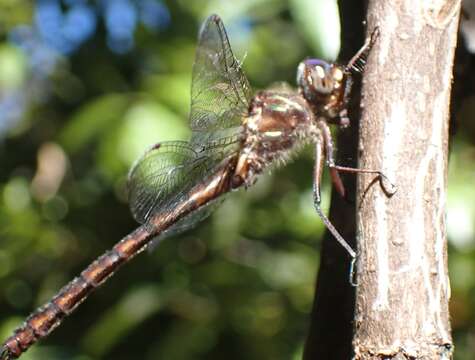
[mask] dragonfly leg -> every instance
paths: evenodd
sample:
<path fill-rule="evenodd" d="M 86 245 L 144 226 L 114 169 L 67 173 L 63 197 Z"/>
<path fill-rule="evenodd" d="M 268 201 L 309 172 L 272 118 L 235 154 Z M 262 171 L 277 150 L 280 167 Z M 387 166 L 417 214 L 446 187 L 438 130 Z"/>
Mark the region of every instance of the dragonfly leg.
<path fill-rule="evenodd" d="M 347 64 L 345 69 L 348 72 L 354 71 L 362 73 L 366 63 L 366 59 L 371 49 L 374 45 L 376 41 L 380 34 L 379 27 L 375 27 L 370 36 L 366 38 L 364 45 L 359 49 L 357 53 L 353 56 Z"/>
<path fill-rule="evenodd" d="M 356 269 L 358 255 L 357 257 L 352 258 L 350 266 L 349 276 L 349 280 L 350 284 L 354 287 L 358 286 L 358 283 L 356 277 L 357 272 Z"/>
<path fill-rule="evenodd" d="M 348 253 L 353 260 L 356 256 L 356 253 L 340 234 L 323 212 L 321 208 L 321 194 L 320 190 L 323 167 L 325 162 L 324 153 L 324 144 L 322 140 L 316 142 L 315 158 L 314 181 L 313 185 L 314 205 L 317 213 L 326 227 L 340 244 Z"/>
<path fill-rule="evenodd" d="M 330 171 L 331 178 L 336 190 L 345 198 L 345 190 L 339 172 L 356 173 L 365 173 L 377 175 L 379 181 L 382 189 L 388 197 L 394 195 L 397 190 L 396 186 L 392 183 L 382 171 L 373 169 L 364 169 L 335 165 L 334 154 L 334 146 L 329 125 L 324 122 L 319 122 L 319 128 L 321 129 L 322 135 L 326 149 L 326 161 Z"/>
<path fill-rule="evenodd" d="M 324 147 L 324 152 L 326 156 L 326 162 L 329 169 L 332 182 L 337 192 L 345 199 L 346 191 L 338 171 L 335 167 L 334 154 L 334 145 L 329 125 L 325 121 L 320 121 L 318 124 L 322 134 L 323 139 L 322 143 L 322 147 Z"/>
<path fill-rule="evenodd" d="M 350 60 L 346 66 L 345 70 L 348 74 L 352 71 L 362 73 L 364 69 L 366 63 L 366 59 L 372 47 L 376 41 L 378 37 L 380 32 L 377 26 L 366 40 L 364 45 L 360 49 Z M 350 125 L 350 121 L 347 110 L 350 98 L 351 88 L 352 90 L 353 81 L 351 76 L 347 76 L 343 96 L 342 105 L 342 109 L 339 114 L 338 118 L 336 122 L 340 127 L 345 128 Z"/>
<path fill-rule="evenodd" d="M 339 113 L 339 115 L 336 122 L 341 128 L 347 128 L 350 124 L 350 119 L 348 115 L 348 107 L 350 99 L 351 91 L 353 85 L 353 81 L 351 76 L 347 76 L 343 97 L 342 104 L 342 109 Z"/>

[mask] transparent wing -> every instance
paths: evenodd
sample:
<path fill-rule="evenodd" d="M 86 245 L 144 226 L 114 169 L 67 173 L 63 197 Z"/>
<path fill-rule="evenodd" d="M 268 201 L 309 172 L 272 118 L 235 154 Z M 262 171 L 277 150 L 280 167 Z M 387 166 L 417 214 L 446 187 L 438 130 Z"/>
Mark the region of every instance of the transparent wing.
<path fill-rule="evenodd" d="M 236 128 L 240 127 L 243 117 L 247 114 L 251 93 L 251 89 L 239 63 L 232 52 L 224 26 L 218 15 L 211 15 L 204 23 L 200 32 L 192 76 L 190 128 L 193 130 L 192 143 L 201 142 L 209 142 L 211 138 L 231 136 L 233 132 L 240 132 Z"/>
<path fill-rule="evenodd" d="M 193 149 L 188 142 L 180 141 L 157 143 L 138 160 L 129 173 L 128 184 L 130 205 L 134 218 L 140 223 L 145 223 L 158 212 L 166 211 L 172 207 L 182 196 L 186 196 L 189 190 L 201 181 L 206 175 L 210 173 L 219 161 L 217 156 L 214 160 L 205 152 L 198 152 Z"/>
<path fill-rule="evenodd" d="M 129 174 L 129 197 L 133 216 L 139 222 L 145 224 L 158 212 L 173 211 L 173 206 L 181 199 L 186 196 L 193 187 L 212 173 L 225 158 L 236 153 L 239 149 L 242 133 L 241 121 L 247 114 L 251 94 L 249 84 L 232 52 L 222 21 L 217 15 L 212 15 L 205 22 L 200 32 L 192 78 L 190 126 L 193 132 L 190 142 L 177 141 L 157 144 L 142 156 L 132 168 Z M 170 233 L 179 232 L 190 227 L 208 215 L 214 207 L 203 208 L 181 220 L 170 229 Z"/>

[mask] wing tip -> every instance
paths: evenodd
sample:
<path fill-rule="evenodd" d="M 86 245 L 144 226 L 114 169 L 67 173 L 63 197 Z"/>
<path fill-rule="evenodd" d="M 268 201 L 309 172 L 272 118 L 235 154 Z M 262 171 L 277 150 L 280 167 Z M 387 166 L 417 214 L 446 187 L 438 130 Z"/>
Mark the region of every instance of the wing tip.
<path fill-rule="evenodd" d="M 215 14 L 211 14 L 208 18 L 208 21 L 219 22 L 221 22 L 222 21 L 220 16 L 219 15 L 214 13 Z"/>
<path fill-rule="evenodd" d="M 209 15 L 206 19 L 202 24 L 199 31 L 198 35 L 198 39 L 200 42 L 200 40 L 203 36 L 209 27 L 214 25 L 218 27 L 221 23 L 222 25 L 222 21 L 220 16 L 214 13 L 214 14 Z"/>
<path fill-rule="evenodd" d="M 223 26 L 223 22 L 221 18 L 218 14 L 214 13 L 209 16 L 208 17 L 204 22 L 202 28 L 200 32 L 200 34 L 204 32 L 204 29 L 208 28 L 211 24 L 213 24 L 218 27 L 219 27 Z"/>

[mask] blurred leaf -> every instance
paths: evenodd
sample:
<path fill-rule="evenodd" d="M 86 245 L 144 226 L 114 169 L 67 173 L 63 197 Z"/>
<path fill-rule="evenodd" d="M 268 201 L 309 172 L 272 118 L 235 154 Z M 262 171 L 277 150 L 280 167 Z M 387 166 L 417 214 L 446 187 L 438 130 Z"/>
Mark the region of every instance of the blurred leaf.
<path fill-rule="evenodd" d="M 305 36 L 308 42 L 315 52 L 315 56 L 321 57 L 328 60 L 333 60 L 337 57 L 340 46 L 340 29 L 338 9 L 336 0 L 290 0 L 290 7 L 295 19 L 295 23 Z"/>
<path fill-rule="evenodd" d="M 100 316 L 93 327 L 87 332 L 82 342 L 84 347 L 90 352 L 96 356 L 102 356 L 108 352 L 116 343 L 121 341 L 131 330 L 156 312 L 162 307 L 163 303 L 164 294 L 158 286 L 148 285 L 143 287 L 130 289 L 127 295 L 116 305 L 110 308 L 105 314 Z"/>
<path fill-rule="evenodd" d="M 24 80 L 26 76 L 26 61 L 24 53 L 17 48 L 7 44 L 0 44 L 0 95 L 6 91 L 11 91 L 17 89 Z"/>
<path fill-rule="evenodd" d="M 137 101 L 124 113 L 122 118 L 114 128 L 104 134 L 100 144 L 97 159 L 98 165 L 102 172 L 112 180 L 126 171 L 132 163 L 140 157 L 150 146 L 159 142 L 171 140 L 187 139 L 189 135 L 189 130 L 183 119 L 179 117 L 163 105 L 144 99 Z"/>
<path fill-rule="evenodd" d="M 145 86 L 147 91 L 157 98 L 159 102 L 167 105 L 182 116 L 188 116 L 190 107 L 191 72 L 191 67 L 189 72 L 183 74 L 163 75 L 148 76 L 145 81 Z"/>
<path fill-rule="evenodd" d="M 206 358 L 206 351 L 210 351 L 216 346 L 217 338 L 216 329 L 205 324 L 185 322 L 177 320 L 165 335 L 160 341 L 160 346 L 157 346 L 151 354 L 150 359 L 167 359 L 182 360 L 204 358 Z"/>
<path fill-rule="evenodd" d="M 108 131 L 114 130 L 118 126 L 123 114 L 130 103 L 129 97 L 121 94 L 109 94 L 104 95 L 93 101 L 85 104 L 82 108 L 73 115 L 61 132 L 59 136 L 60 142 L 69 152 L 73 153 L 79 151 L 86 146 Z"/>
<path fill-rule="evenodd" d="M 263 15 L 272 16 L 279 12 L 285 5 L 285 0 L 243 0 L 232 2 L 217 0 L 197 0 L 199 1 L 188 2 L 184 2 L 185 7 L 193 12 L 194 15 L 201 21 L 211 14 L 217 14 L 222 17 L 226 25 L 236 17 L 242 16 L 246 14 L 258 15 L 263 16 Z"/>
<path fill-rule="evenodd" d="M 32 18 L 33 8 L 34 2 L 26 0 L 4 0 L 0 2 L 0 25 L 1 23 L 0 31 L 3 32 L 12 27 L 18 25 L 30 22 Z"/>

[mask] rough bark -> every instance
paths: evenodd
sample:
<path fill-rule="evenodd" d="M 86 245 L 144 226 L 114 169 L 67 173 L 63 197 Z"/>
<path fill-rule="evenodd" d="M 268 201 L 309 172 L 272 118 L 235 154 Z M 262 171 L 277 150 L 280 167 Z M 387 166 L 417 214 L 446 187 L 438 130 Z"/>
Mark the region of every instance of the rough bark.
<path fill-rule="evenodd" d="M 445 214 L 446 198 L 449 109 L 452 71 L 461 3 L 456 0 L 437 0 L 418 2 L 395 0 L 371 0 L 368 9 L 368 29 L 379 26 L 381 35 L 369 58 L 363 85 L 363 105 L 359 143 L 360 167 L 381 169 L 398 187 L 397 193 L 388 199 L 378 186 L 371 186 L 372 177 L 360 175 L 358 183 L 358 208 L 357 227 L 359 256 L 358 265 L 358 286 L 356 292 L 355 336 L 353 342 L 356 359 L 450 359 L 453 351 L 449 320 L 448 305 L 450 290 L 448 275 Z"/>

